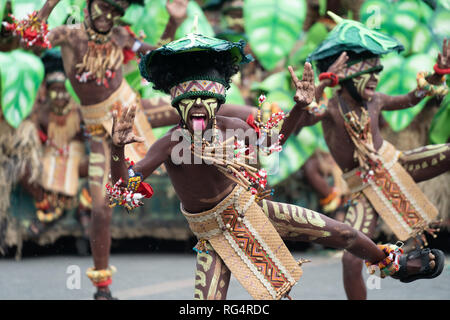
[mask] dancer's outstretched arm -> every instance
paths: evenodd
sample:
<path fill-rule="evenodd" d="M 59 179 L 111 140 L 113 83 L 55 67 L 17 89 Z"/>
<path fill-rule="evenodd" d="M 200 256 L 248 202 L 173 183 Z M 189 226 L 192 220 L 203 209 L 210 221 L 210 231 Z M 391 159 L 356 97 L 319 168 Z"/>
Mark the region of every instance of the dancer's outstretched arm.
<path fill-rule="evenodd" d="M 61 0 L 47 0 L 43 7 L 39 11 L 36 18 L 42 21 L 46 21 L 53 10 L 60 1 Z"/>
<path fill-rule="evenodd" d="M 393 96 L 389 96 L 381 93 L 377 93 L 375 98 L 380 99 L 381 103 L 380 105 L 382 109 L 387 111 L 394 110 L 399 110 L 412 107 L 418 104 L 422 100 L 427 96 L 424 94 L 422 89 L 417 88 L 405 95 Z M 443 44 L 443 48 L 442 53 L 439 53 L 438 55 L 436 64 L 439 69 L 444 70 L 444 69 L 449 70 L 450 68 L 450 42 L 448 39 L 444 39 Z M 443 75 L 436 72 L 425 78 L 428 83 L 437 85 L 441 83 Z"/>

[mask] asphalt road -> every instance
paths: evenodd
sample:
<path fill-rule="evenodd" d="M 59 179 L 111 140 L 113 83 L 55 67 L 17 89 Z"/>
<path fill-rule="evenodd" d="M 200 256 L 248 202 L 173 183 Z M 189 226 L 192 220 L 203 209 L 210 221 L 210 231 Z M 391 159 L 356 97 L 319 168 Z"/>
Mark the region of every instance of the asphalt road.
<path fill-rule="evenodd" d="M 0 300 L 85 300 L 92 299 L 94 289 L 89 280 L 85 275 L 85 271 L 92 266 L 91 256 L 83 257 L 65 254 L 36 257 L 25 257 L 19 261 L 9 258 L 0 258 Z M 193 296 L 195 257 L 193 253 L 137 253 L 127 254 L 121 253 L 111 255 L 111 264 L 117 267 L 118 271 L 114 276 L 111 288 L 114 295 L 120 299 L 131 300 L 191 300 Z M 340 261 L 341 251 L 322 251 L 294 252 L 294 257 L 309 259 L 313 261 L 303 266 L 304 273 L 298 284 L 291 291 L 292 298 L 296 300 L 342 300 L 346 298 L 342 282 L 342 269 Z M 392 279 L 369 278 L 368 274 L 364 275 L 369 285 L 368 298 L 372 300 L 384 299 L 407 300 L 450 300 L 450 256 L 448 255 L 443 273 L 440 277 L 430 280 L 419 280 L 409 284 L 404 284 Z M 232 277 L 228 294 L 229 300 L 251 300 L 250 296 L 240 285 L 236 279 Z"/>

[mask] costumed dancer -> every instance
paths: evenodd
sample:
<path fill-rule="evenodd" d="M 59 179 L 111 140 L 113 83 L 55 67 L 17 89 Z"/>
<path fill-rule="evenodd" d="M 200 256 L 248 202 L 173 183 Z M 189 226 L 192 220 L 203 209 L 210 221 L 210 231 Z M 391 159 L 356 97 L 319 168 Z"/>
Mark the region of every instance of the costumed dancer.
<path fill-rule="evenodd" d="M 38 132 L 32 120 L 28 119 L 23 120 L 17 128 L 12 127 L 5 119 L 2 112 L 0 110 L 0 148 L 2 151 L 0 153 L 0 190 L 2 190 L 0 194 L 0 254 L 5 255 L 8 247 L 18 244 L 17 256 L 19 256 L 21 251 L 20 232 L 12 218 L 10 212 L 10 197 L 13 190 L 13 186 L 17 183 L 33 184 L 38 182 L 41 176 L 41 162 L 42 152 Z"/>
<path fill-rule="evenodd" d="M 6 109 L 1 106 L 2 100 L 2 96 L 5 92 L 5 88 L 0 86 L 0 188 L 1 192 L 0 197 L 0 254 L 5 255 L 9 247 L 17 246 L 16 257 L 20 256 L 22 244 L 20 227 L 11 214 L 10 198 L 13 191 L 13 187 L 18 183 L 34 183 L 40 180 L 41 166 L 41 160 L 42 153 L 38 133 L 32 120 L 28 117 L 28 113 L 19 115 L 25 117 L 16 128 L 7 121 L 7 116 L 3 113 Z M 3 52 L 10 52 L 18 48 L 19 44 L 19 40 L 9 31 L 2 24 L 10 19 L 5 15 L 0 26 L 0 54 Z M 4 8 L 6 13 L 11 12 L 11 4 L 8 0 Z M 2 64 L 0 65 L 0 73 L 5 71 Z M 20 94 L 30 94 L 24 90 Z M 22 63 L 18 61 L 15 63 Z"/>
<path fill-rule="evenodd" d="M 22 183 L 34 198 L 36 209 L 36 219 L 30 225 L 29 230 L 32 237 L 39 236 L 44 229 L 61 218 L 65 211 L 75 208 L 78 204 L 78 197 L 80 172 L 87 172 L 87 156 L 85 150 L 79 106 L 70 96 L 65 87 L 66 76 L 64 70 L 60 50 L 53 49 L 46 52 L 42 57 L 45 69 L 45 77 L 43 86 L 45 93 L 45 101 L 35 104 L 35 109 L 32 116 L 39 131 L 39 136 L 43 144 L 42 171 L 39 183 Z"/>
<path fill-rule="evenodd" d="M 110 226 L 112 212 L 107 203 L 104 186 L 108 182 L 110 173 L 109 152 L 109 140 L 112 124 L 112 110 L 121 110 L 121 106 L 138 105 L 134 127 L 137 133 L 145 138 L 145 142 L 135 144 L 126 148 L 127 156 L 136 161 L 142 158 L 155 139 L 152 132 L 152 128 L 141 106 L 141 99 L 131 88 L 123 78 L 122 66 L 126 52 L 131 51 L 138 55 L 144 54 L 154 47 L 139 41 L 126 27 L 114 27 L 115 23 L 132 3 L 143 4 L 141 0 L 87 0 L 84 22 L 78 25 L 62 26 L 49 30 L 45 21 L 60 0 L 48 0 L 40 11 L 32 13 L 26 20 L 15 22 L 8 27 L 21 36 L 26 45 L 33 46 L 50 47 L 61 46 L 64 68 L 74 90 L 81 102 L 82 119 L 89 134 L 89 189 L 92 197 L 91 246 L 94 262 L 94 268 L 89 269 L 87 274 L 97 288 L 94 299 L 112 299 L 109 287 L 112 281 L 112 269 L 109 265 L 109 257 L 111 241 Z M 162 36 L 160 44 L 170 42 L 173 38 L 176 30 L 186 17 L 187 0 L 166 1 L 170 17 L 169 22 Z"/>
<path fill-rule="evenodd" d="M 423 231 L 434 232 L 431 226 L 439 213 L 417 186 L 416 182 L 430 179 L 450 169 L 450 149 L 448 144 L 428 146 L 409 151 L 400 152 L 381 137 L 379 120 L 381 111 L 398 110 L 414 106 L 426 96 L 441 96 L 449 92 L 445 86 L 445 76 L 450 70 L 450 45 L 444 40 L 443 53 L 439 54 L 434 73 L 419 73 L 417 79 L 418 87 L 408 94 L 394 97 L 375 92 L 380 72 L 383 68 L 380 62 L 380 55 L 404 49 L 395 39 L 367 28 L 359 22 L 342 19 L 330 12 L 338 23 L 326 39 L 309 57 L 309 61 L 316 61 L 321 74 L 320 78 L 329 78 L 328 82 L 331 87 L 340 86 L 329 101 L 327 110 L 321 115 L 311 115 L 304 123 L 311 124 L 321 120 L 325 138 L 332 156 L 343 172 L 343 176 L 352 194 L 345 222 L 371 238 L 376 228 L 379 215 L 400 240 L 404 241 L 418 236 L 426 242 Z M 419 278 L 432 278 L 441 272 L 444 264 L 444 256 L 440 250 L 416 249 L 409 253 L 411 257 L 417 257 L 420 262 L 416 267 L 419 273 L 409 276 L 403 267 L 395 276 L 408 283 Z M 361 271 L 363 261 L 347 250 L 343 255 L 344 277 L 344 286 L 349 299 L 365 299 L 367 294 Z M 346 66 L 340 74 L 325 73 L 328 67 L 339 59 L 346 61 Z"/>
<path fill-rule="evenodd" d="M 254 299 L 280 299 L 288 296 L 289 291 L 299 279 L 302 273 L 300 266 L 304 261 L 296 262 L 280 237 L 302 241 L 312 241 L 333 247 L 344 248 L 361 258 L 380 267 L 383 275 L 394 274 L 400 266 L 398 260 L 402 255 L 401 248 L 391 245 L 379 247 L 363 234 L 346 225 L 311 210 L 287 204 L 269 201 L 264 198 L 271 193 L 265 189 L 267 173 L 252 166 L 247 160 L 254 160 L 255 150 L 263 151 L 269 154 L 280 150 L 282 144 L 295 129 L 298 121 L 305 116 L 305 107 L 314 99 L 314 75 L 310 64 L 306 64 L 302 82 L 296 77 L 293 70 L 289 69 L 296 88 L 295 105 L 288 115 L 274 114 L 266 124 L 261 123 L 259 117 L 250 123 L 234 118 L 216 115 L 217 109 L 226 101 L 226 92 L 232 77 L 239 69 L 239 65 L 248 61 L 243 52 L 244 42 L 235 43 L 191 33 L 185 37 L 149 53 L 141 60 L 140 67 L 143 77 L 154 84 L 154 88 L 172 95 L 172 104 L 180 114 L 182 122 L 153 144 L 144 159 L 135 164 L 125 158 L 125 146 L 145 139 L 132 132 L 132 125 L 136 110 L 133 106 L 122 111 L 122 115 L 114 114 L 113 119 L 111 162 L 113 185 L 106 185 L 112 206 L 122 205 L 130 211 L 141 205 L 144 198 L 151 198 L 154 192 L 150 185 L 142 182 L 163 163 L 181 202 L 181 210 L 199 241 L 194 249 L 198 252 L 194 298 L 199 299 L 226 299 L 231 272 Z M 284 119 L 279 136 L 271 130 L 279 124 Z M 406 268 L 406 261 L 401 267 Z"/>

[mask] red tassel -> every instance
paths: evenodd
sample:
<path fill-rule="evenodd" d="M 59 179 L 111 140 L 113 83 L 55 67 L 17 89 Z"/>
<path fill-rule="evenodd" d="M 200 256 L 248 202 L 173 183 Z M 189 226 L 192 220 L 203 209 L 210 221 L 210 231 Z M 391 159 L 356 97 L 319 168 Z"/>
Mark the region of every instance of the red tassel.
<path fill-rule="evenodd" d="M 44 143 L 48 140 L 48 139 L 47 135 L 41 130 L 39 130 L 38 133 L 39 133 L 39 137 L 43 144 Z"/>
<path fill-rule="evenodd" d="M 142 194 L 145 195 L 146 198 L 150 198 L 152 197 L 154 193 L 153 189 L 150 184 L 143 182 L 141 182 L 137 191 L 137 192 Z"/>
<path fill-rule="evenodd" d="M 136 58 L 136 54 L 130 49 L 128 49 L 124 48 L 123 51 L 124 58 L 123 60 L 123 64 L 127 64 L 132 60 Z"/>
<path fill-rule="evenodd" d="M 254 118 L 252 114 L 250 114 L 247 119 L 246 122 L 248 124 L 253 128 L 254 128 L 254 129 L 257 134 L 258 138 L 260 137 L 260 129 L 255 123 L 255 122 Z"/>

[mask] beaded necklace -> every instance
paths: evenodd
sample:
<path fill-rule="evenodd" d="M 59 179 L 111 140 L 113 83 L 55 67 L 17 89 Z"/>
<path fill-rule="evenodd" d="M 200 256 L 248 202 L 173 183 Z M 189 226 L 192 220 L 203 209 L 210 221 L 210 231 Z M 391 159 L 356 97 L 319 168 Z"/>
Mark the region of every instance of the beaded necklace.
<path fill-rule="evenodd" d="M 359 174 L 362 179 L 366 182 L 370 179 L 372 179 L 376 171 L 383 166 L 379 156 L 373 145 L 373 139 L 371 131 L 371 122 L 367 106 L 363 101 L 363 108 L 361 108 L 362 112 L 360 118 L 355 111 L 351 111 L 346 103 L 339 94 L 338 96 L 339 104 L 339 110 L 344 120 L 345 127 L 355 147 L 354 158 L 359 164 L 362 170 Z"/>
<path fill-rule="evenodd" d="M 83 58 L 82 62 L 76 65 L 77 72 L 76 79 L 81 83 L 85 83 L 91 80 L 95 80 L 97 85 L 102 85 L 109 89 L 109 85 L 108 81 L 115 78 L 116 72 L 122 64 L 124 56 L 122 48 L 119 47 L 112 38 L 112 31 L 104 35 L 96 32 L 85 21 L 83 25 L 84 28 L 88 37 L 88 48 Z"/>

